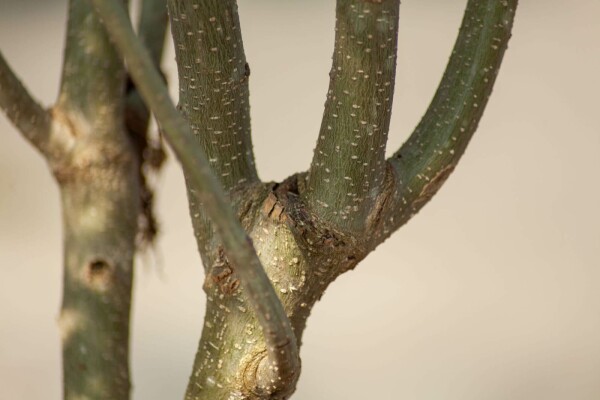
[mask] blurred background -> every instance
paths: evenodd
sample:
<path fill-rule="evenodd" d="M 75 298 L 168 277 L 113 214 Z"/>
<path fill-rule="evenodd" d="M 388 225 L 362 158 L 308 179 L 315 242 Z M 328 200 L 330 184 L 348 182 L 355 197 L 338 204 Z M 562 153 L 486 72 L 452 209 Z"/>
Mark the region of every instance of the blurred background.
<path fill-rule="evenodd" d="M 544 400 L 596 400 L 600 398 L 600 125 L 598 114 L 600 87 L 600 1 L 530 0 L 519 5 L 512 39 L 495 89 L 479 129 L 458 168 L 440 192 L 424 210 L 353 271 L 339 278 L 316 306 L 308 323 L 302 350 L 303 370 L 295 399 Z M 41 158 L 0 115 L 0 399 L 61 399 L 60 341 L 56 324 L 61 296 L 61 228 L 57 188 Z M 255 150 L 262 179 L 280 180 L 309 166 L 324 104 L 333 45 L 334 1 L 239 0 L 245 48 L 251 68 L 251 99 Z M 133 399 L 182 399 L 202 326 L 204 308 L 203 275 L 192 234 L 181 171 L 172 158 L 156 182 L 162 232 L 155 249 L 139 257 L 136 267 L 132 333 Z M 401 8 L 397 84 L 389 149 L 392 153 L 413 129 L 426 108 L 439 81 L 459 27 L 466 0 L 404 0 Z M 47 106 L 55 100 L 59 82 L 67 0 L 0 0 L 0 49 L 32 92 Z M 174 96 L 177 89 L 172 47 L 164 62 Z"/>

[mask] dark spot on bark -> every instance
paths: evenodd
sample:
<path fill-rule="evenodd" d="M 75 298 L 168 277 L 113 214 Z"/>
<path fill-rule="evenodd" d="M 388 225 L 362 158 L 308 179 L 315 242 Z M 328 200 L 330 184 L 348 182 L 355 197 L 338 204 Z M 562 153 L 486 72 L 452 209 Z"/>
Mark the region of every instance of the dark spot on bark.
<path fill-rule="evenodd" d="M 90 272 L 92 275 L 96 275 L 101 274 L 108 268 L 108 264 L 103 260 L 96 260 L 91 262 L 89 266 Z"/>
<path fill-rule="evenodd" d="M 94 287 L 92 288 L 103 290 L 109 285 L 112 280 L 114 268 L 111 263 L 103 259 L 96 259 L 89 262 L 86 268 L 86 279 L 90 286 Z"/>

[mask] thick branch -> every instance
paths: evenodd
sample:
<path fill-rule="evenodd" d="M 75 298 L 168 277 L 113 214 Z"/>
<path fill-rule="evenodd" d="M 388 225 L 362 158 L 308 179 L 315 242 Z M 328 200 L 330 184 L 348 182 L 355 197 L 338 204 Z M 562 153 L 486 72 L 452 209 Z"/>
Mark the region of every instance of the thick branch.
<path fill-rule="evenodd" d="M 122 124 L 122 115 L 124 106 L 125 70 L 122 61 L 116 52 L 96 15 L 94 14 L 89 0 L 70 0 L 65 52 L 59 98 L 56 106 L 64 110 L 69 114 L 71 123 L 83 134 L 88 134 L 92 133 L 97 136 L 114 137 L 119 127 L 107 125 L 105 121 L 110 120 Z M 84 126 L 90 122 L 93 126 Z M 111 116 L 106 119 L 102 116 Z"/>
<path fill-rule="evenodd" d="M 385 149 L 391 114 L 396 64 L 399 0 L 366 1 L 362 0 L 338 0 L 336 12 L 336 34 L 331 77 L 322 124 L 309 175 L 306 197 L 309 206 L 324 219 L 350 231 L 360 231 L 364 226 L 365 218 L 382 186 L 385 173 Z"/>
<path fill-rule="evenodd" d="M 134 34 L 125 10 L 119 0 L 92 0 L 97 11 L 104 21 L 107 30 L 120 52 L 124 55 L 133 78 L 146 103 L 150 105 L 166 136 L 194 188 L 194 193 L 202 202 L 224 244 L 225 250 L 230 261 L 237 269 L 244 289 L 260 323 L 267 343 L 268 363 L 265 369 L 260 371 L 266 373 L 264 385 L 272 385 L 272 382 L 285 382 L 296 377 L 299 369 L 298 351 L 295 338 L 290 323 L 276 294 L 247 236 L 230 207 L 223 189 L 212 172 L 206 156 L 198 144 L 190 127 L 173 105 L 163 82 L 142 44 Z"/>
<path fill-rule="evenodd" d="M 403 224 L 425 204 L 430 200 L 453 170 L 463 153 L 481 118 L 496 79 L 510 36 L 518 0 L 469 0 L 459 34 L 447 67 L 436 93 L 426 113 L 413 133 L 400 149 L 389 161 L 394 170 L 395 190 L 393 200 L 386 203 L 387 208 L 382 215 L 385 237 Z"/>
<path fill-rule="evenodd" d="M 257 177 L 252 150 L 248 80 L 250 72 L 244 53 L 236 1 L 232 0 L 169 0 L 168 2 L 179 75 L 179 108 L 189 122 L 196 137 L 208 158 L 213 169 L 226 191 L 241 183 L 256 181 Z"/>
<path fill-rule="evenodd" d="M 0 107 L 5 113 L 7 117 L 21 132 L 28 141 L 44 154 L 47 155 L 50 147 L 51 123 L 51 118 L 48 112 L 31 96 L 27 90 L 19 80 L 5 60 L 0 51 Z"/>
<path fill-rule="evenodd" d="M 138 24 L 138 36 L 145 45 L 156 68 L 160 69 L 162 54 L 164 49 L 165 39 L 168 22 L 168 15 L 166 5 L 166 0 L 143 0 L 142 7 Z M 147 129 L 149 122 L 150 113 L 134 86 L 130 85 L 127 89 L 127 103 L 126 107 L 127 119 L 127 125 L 132 128 L 134 135 L 140 136 L 145 140 Z"/>
<path fill-rule="evenodd" d="M 63 216 L 64 261 L 63 299 L 59 323 L 62 335 L 64 394 L 65 400 L 94 399 L 128 400 L 130 395 L 129 354 L 129 327 L 133 263 L 139 208 L 139 183 L 137 175 L 137 162 L 131 153 L 120 150 L 115 146 L 96 143 L 88 147 L 80 148 L 71 165 L 59 177 Z"/>

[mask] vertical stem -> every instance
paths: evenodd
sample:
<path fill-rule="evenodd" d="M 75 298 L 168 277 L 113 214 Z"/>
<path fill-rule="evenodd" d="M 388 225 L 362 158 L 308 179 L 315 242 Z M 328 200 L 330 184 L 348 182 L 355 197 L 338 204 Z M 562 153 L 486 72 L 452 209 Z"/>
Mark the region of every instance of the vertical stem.
<path fill-rule="evenodd" d="M 69 15 L 60 95 L 53 113 L 61 130 L 68 132 L 72 140 L 53 171 L 61 190 L 64 233 L 64 282 L 60 326 L 63 339 L 63 361 L 64 397 L 69 400 L 90 399 L 128 400 L 130 389 L 128 354 L 129 350 L 129 324 L 135 241 L 140 204 L 139 164 L 124 128 L 125 86 L 125 71 L 123 63 L 93 10 L 89 0 L 70 0 Z"/>
<path fill-rule="evenodd" d="M 109 127 L 95 124 L 95 122 L 106 122 L 102 116 L 111 116 L 111 120 L 121 123 L 117 116 L 122 115 L 124 106 L 125 72 L 122 62 L 104 31 L 100 22 L 93 12 L 89 0 L 70 0 L 64 59 L 59 98 L 57 102 L 58 107 L 68 111 L 71 116 L 71 123 L 77 125 L 77 129 L 86 129 L 96 135 L 106 135 L 114 137 L 115 127 Z"/>
<path fill-rule="evenodd" d="M 236 0 L 168 0 L 179 78 L 179 109 L 189 122 L 196 137 L 207 156 L 213 170 L 226 191 L 241 183 L 257 181 L 251 137 L 249 94 L 248 82 L 250 71 L 245 57 Z"/>
<path fill-rule="evenodd" d="M 383 231 L 392 232 L 413 216 L 433 197 L 455 168 L 477 128 L 493 89 L 510 38 L 518 0 L 470 0 L 467 5 L 459 33 L 446 69 L 433 99 L 422 119 L 409 138 L 389 160 L 395 172 L 397 192 L 389 210 L 384 211 L 382 219 L 386 223 Z"/>
<path fill-rule="evenodd" d="M 51 118 L 48 112 L 31 96 L 12 70 L 0 51 L 0 110 L 4 111 L 9 119 L 21 132 L 25 138 L 41 152 L 45 155 L 49 155 L 51 151 L 50 135 L 51 127 Z"/>
<path fill-rule="evenodd" d="M 367 1 L 363 0 L 337 0 L 335 45 L 330 83 L 321 127 L 309 174 L 306 197 L 311 208 L 324 219 L 344 229 L 357 232 L 363 229 L 366 217 L 382 187 L 385 170 L 385 149 L 391 114 L 395 75 L 399 8 L 399 0 Z"/>

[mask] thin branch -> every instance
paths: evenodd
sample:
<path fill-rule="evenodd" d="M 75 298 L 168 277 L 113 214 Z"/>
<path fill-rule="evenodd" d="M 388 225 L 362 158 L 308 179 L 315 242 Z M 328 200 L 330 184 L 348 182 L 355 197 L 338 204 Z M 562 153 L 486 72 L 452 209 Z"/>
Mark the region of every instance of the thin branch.
<path fill-rule="evenodd" d="M 237 8 L 236 0 L 208 0 L 200 2 L 189 0 L 169 0 L 168 4 L 179 75 L 179 108 L 191 126 L 221 183 L 227 191 L 239 184 L 258 180 L 252 148 L 250 120 L 249 91 L 248 83 L 250 71 L 245 57 Z"/>
<path fill-rule="evenodd" d="M 363 230 L 366 217 L 383 185 L 385 173 L 385 149 L 391 114 L 395 75 L 399 8 L 400 0 L 367 1 L 363 0 L 338 0 L 336 11 L 336 31 L 331 78 L 321 127 L 308 178 L 306 198 L 310 207 L 324 219 L 340 227 L 355 231 Z"/>
<path fill-rule="evenodd" d="M 140 39 L 145 45 L 155 65 L 160 66 L 168 23 L 168 16 L 166 0 L 143 0 L 137 32 Z"/>
<path fill-rule="evenodd" d="M 389 214 L 384 216 L 385 236 L 403 224 L 425 204 L 429 201 L 448 177 L 458 162 L 477 127 L 489 98 L 510 37 L 518 0 L 469 0 L 456 43 L 441 82 L 433 99 L 423 118 L 410 137 L 389 161 L 395 170 L 396 188 L 395 199 L 390 204 Z"/>
<path fill-rule="evenodd" d="M 132 152 L 124 125 L 125 91 L 125 69 L 121 58 L 110 41 L 89 0 L 70 0 L 60 94 L 53 112 L 60 116 L 61 130 L 68 130 L 74 144 L 53 170 L 60 187 L 63 204 L 64 236 L 64 278 L 62 307 L 63 331 L 72 331 L 63 342 L 64 399 L 95 398 L 128 399 L 130 391 L 129 354 L 129 336 L 132 275 L 140 197 L 138 174 L 139 163 Z M 103 284 L 98 287 L 93 283 L 99 279 Z"/>
<path fill-rule="evenodd" d="M 145 102 L 149 104 L 194 188 L 195 193 L 202 202 L 224 244 L 228 258 L 237 267 L 243 287 L 263 329 L 269 358 L 268 370 L 276 380 L 286 380 L 297 375 L 299 371 L 299 361 L 297 343 L 289 321 L 277 296 L 246 234 L 233 213 L 223 189 L 211 169 L 206 156 L 195 138 L 190 126 L 172 104 L 165 86 L 144 46 L 134 34 L 125 9 L 118 0 L 92 0 L 97 12 L 101 17 L 109 34 L 120 52 L 126 59 L 131 74 Z"/>
<path fill-rule="evenodd" d="M 47 155 L 50 147 L 51 117 L 47 111 L 33 98 L 12 70 L 0 51 L 0 107 L 5 113 L 7 117 L 20 131 L 26 139 L 42 153 Z"/>
<path fill-rule="evenodd" d="M 89 0 L 70 0 L 63 66 L 59 98 L 56 105 L 70 115 L 72 123 L 84 122 L 76 127 L 79 135 L 92 133 L 97 136 L 118 138 L 123 119 L 125 80 L 125 71 L 123 63 L 107 36 L 99 20 L 94 14 Z M 83 124 L 93 124 L 87 127 Z"/>

